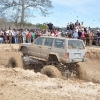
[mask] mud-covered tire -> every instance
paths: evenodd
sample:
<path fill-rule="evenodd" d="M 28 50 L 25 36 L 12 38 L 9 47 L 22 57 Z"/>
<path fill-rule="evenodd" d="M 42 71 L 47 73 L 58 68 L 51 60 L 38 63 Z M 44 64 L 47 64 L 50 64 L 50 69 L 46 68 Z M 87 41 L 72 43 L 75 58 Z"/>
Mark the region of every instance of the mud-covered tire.
<path fill-rule="evenodd" d="M 8 62 L 6 66 L 8 68 L 16 68 L 14 67 L 25 68 L 23 66 L 23 62 L 21 58 L 22 57 L 12 57 L 8 59 Z"/>
<path fill-rule="evenodd" d="M 48 66 L 43 67 L 43 69 L 41 69 L 41 73 L 47 75 L 48 77 L 55 78 L 61 78 L 62 77 L 61 73 L 56 67 L 51 65 L 46 65 Z"/>
<path fill-rule="evenodd" d="M 78 63 L 77 65 L 77 69 L 78 75 L 77 75 L 79 79 L 86 80 L 87 80 L 87 78 L 86 71 L 84 67 L 79 65 Z"/>
<path fill-rule="evenodd" d="M 21 51 L 23 55 L 27 55 L 28 53 L 28 51 L 26 47 L 22 47 L 21 50 Z"/>

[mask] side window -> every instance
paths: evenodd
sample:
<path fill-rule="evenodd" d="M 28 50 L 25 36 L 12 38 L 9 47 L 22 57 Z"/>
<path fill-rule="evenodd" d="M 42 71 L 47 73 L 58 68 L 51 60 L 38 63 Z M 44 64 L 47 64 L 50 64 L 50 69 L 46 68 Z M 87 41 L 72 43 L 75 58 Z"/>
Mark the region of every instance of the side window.
<path fill-rule="evenodd" d="M 43 37 L 39 37 L 35 42 L 34 40 L 34 44 L 41 45 L 42 45 L 44 38 Z"/>
<path fill-rule="evenodd" d="M 44 44 L 44 46 L 52 46 L 53 42 L 53 38 L 46 38 Z"/>
<path fill-rule="evenodd" d="M 65 45 L 65 40 L 61 39 L 55 39 L 54 47 L 56 48 L 60 48 L 64 49 Z"/>

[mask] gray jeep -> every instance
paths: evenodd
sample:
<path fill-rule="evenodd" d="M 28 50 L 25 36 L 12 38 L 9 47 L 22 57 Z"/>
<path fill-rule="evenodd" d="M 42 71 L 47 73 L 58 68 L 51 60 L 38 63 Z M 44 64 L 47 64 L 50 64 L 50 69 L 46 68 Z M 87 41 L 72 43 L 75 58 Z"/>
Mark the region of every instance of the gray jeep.
<path fill-rule="evenodd" d="M 85 57 L 86 49 L 84 44 L 82 40 L 78 39 L 74 39 L 59 37 L 45 36 L 41 36 L 39 37 L 32 42 L 34 43 L 23 43 L 19 45 L 19 49 L 22 53 L 23 54 L 22 58 L 23 68 L 28 69 L 26 68 L 33 69 L 37 72 L 38 71 L 39 71 L 44 74 L 48 75 L 50 77 L 62 77 L 62 75 L 66 76 L 68 77 L 73 76 L 81 78 L 85 77 L 85 72 L 81 66 L 79 66 L 78 62 L 84 62 L 86 60 Z"/>

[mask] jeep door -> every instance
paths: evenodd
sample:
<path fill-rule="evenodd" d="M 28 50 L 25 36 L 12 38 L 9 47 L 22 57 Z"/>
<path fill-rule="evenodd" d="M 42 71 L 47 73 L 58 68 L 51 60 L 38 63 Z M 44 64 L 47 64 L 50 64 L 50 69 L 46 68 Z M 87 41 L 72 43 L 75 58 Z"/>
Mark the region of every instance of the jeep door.
<path fill-rule="evenodd" d="M 47 59 L 48 55 L 52 50 L 53 40 L 55 39 L 51 38 L 45 38 L 44 43 L 44 44 L 41 49 L 41 58 Z"/>
<path fill-rule="evenodd" d="M 32 44 L 30 48 L 30 55 L 37 57 L 40 57 L 42 45 L 44 40 L 44 37 L 38 37 Z"/>

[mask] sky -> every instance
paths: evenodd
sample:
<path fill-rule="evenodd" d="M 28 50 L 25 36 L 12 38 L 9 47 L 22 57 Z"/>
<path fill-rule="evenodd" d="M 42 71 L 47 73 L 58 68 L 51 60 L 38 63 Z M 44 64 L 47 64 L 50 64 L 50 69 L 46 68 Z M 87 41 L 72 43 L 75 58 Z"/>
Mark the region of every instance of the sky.
<path fill-rule="evenodd" d="M 39 23 L 52 22 L 54 26 L 62 27 L 66 27 L 67 23 L 73 22 L 74 23 L 75 23 L 77 19 L 80 23 L 83 22 L 85 23 L 83 24 L 87 27 L 100 27 L 100 0 L 82 0 L 84 1 L 80 0 L 51 0 L 52 2 L 53 8 L 48 11 L 51 12 L 48 16 L 45 17 L 38 14 L 36 13 L 38 12 L 35 12 L 33 13 L 37 16 L 32 19 L 30 17 L 29 22 L 32 22 L 34 24 Z"/>

